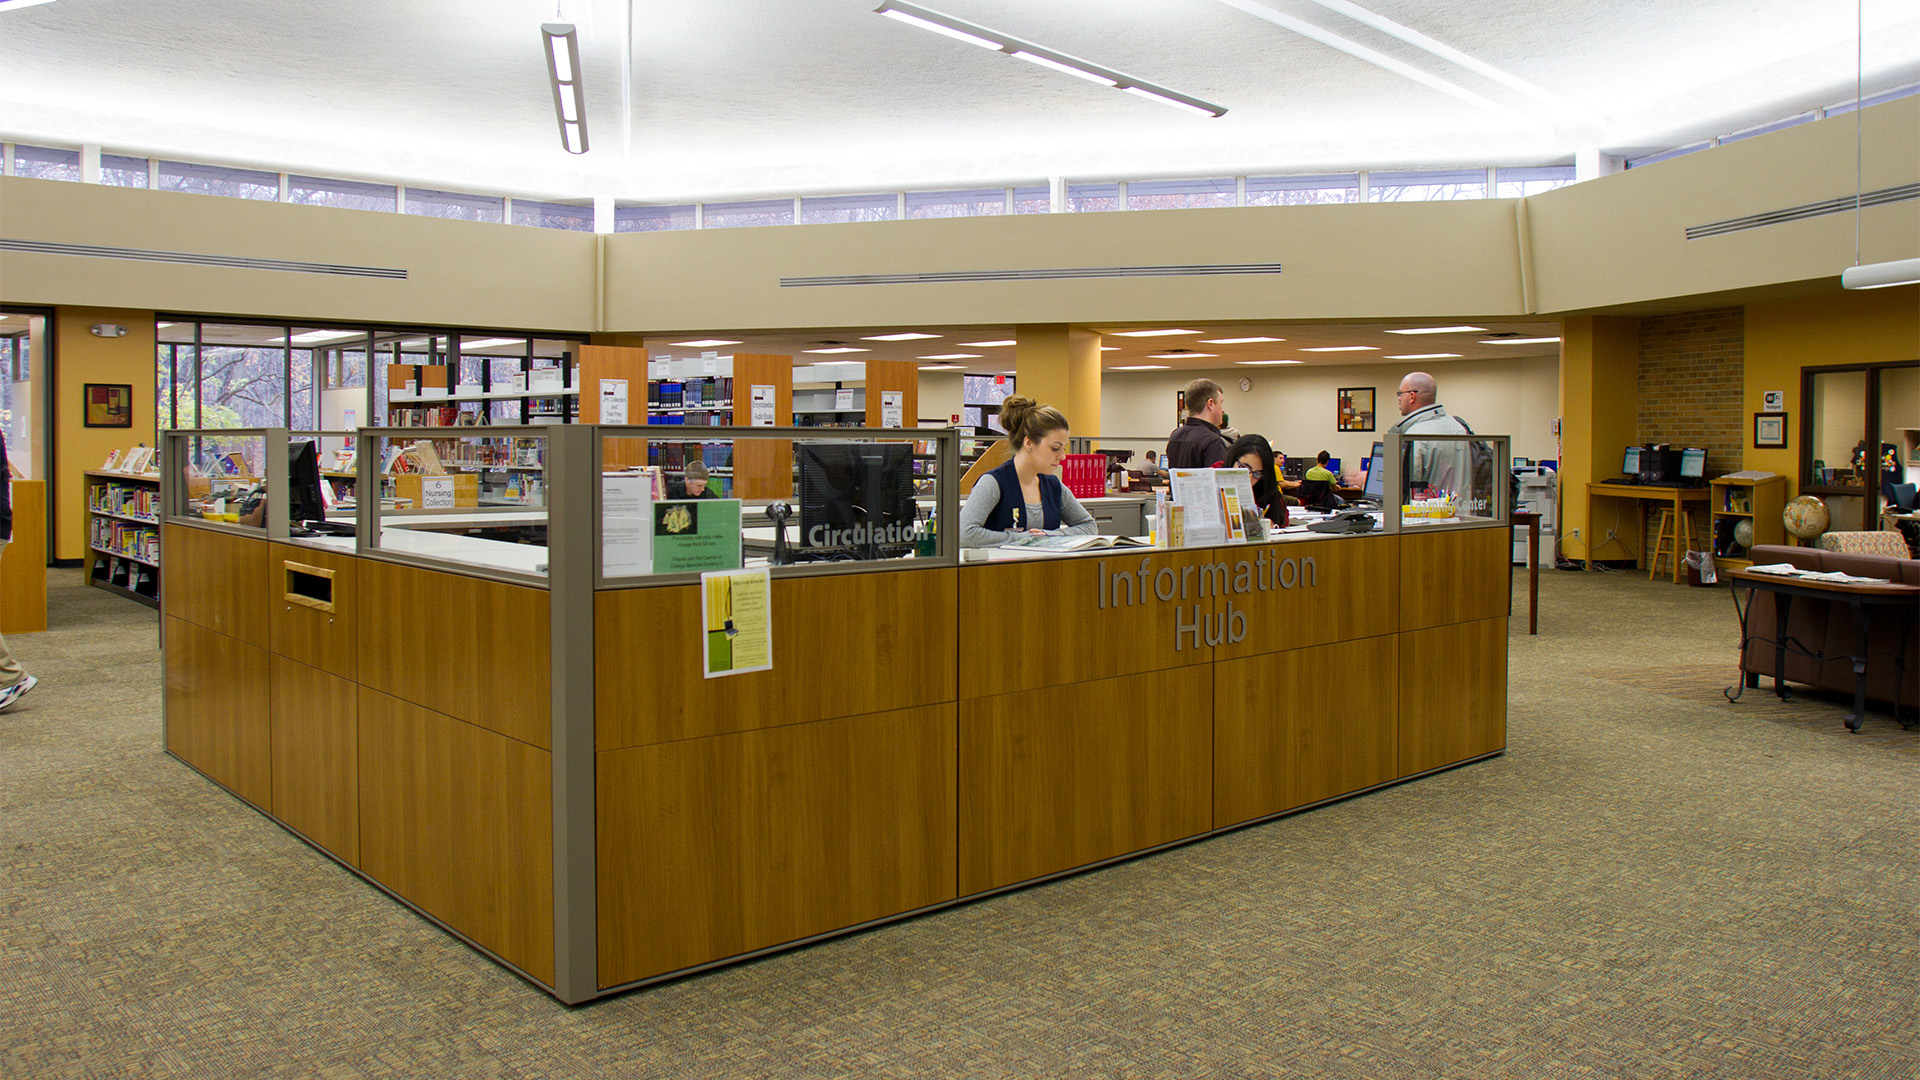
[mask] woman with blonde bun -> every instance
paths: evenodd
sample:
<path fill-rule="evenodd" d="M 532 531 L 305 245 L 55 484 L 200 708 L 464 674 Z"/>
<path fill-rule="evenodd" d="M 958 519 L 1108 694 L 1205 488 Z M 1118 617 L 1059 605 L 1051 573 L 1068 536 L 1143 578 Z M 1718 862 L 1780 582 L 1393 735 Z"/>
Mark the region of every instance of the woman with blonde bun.
<path fill-rule="evenodd" d="M 1056 472 L 1068 449 L 1068 422 L 1059 410 L 1024 397 L 1009 397 L 1002 402 L 1000 418 L 1014 453 L 1010 461 L 978 479 L 963 508 L 961 542 L 966 547 L 998 546 L 1023 535 L 1077 535 L 1098 533 L 1097 523 L 1060 480 Z"/>

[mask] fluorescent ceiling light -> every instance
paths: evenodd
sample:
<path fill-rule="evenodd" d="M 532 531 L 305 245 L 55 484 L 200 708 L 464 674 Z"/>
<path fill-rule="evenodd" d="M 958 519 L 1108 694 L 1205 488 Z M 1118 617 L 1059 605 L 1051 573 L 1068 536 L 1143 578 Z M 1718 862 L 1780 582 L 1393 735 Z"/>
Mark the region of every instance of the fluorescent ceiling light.
<path fill-rule="evenodd" d="M 1002 340 L 964 342 L 956 343 L 963 347 L 1000 347 L 1015 346 L 1018 342 L 1012 339 Z"/>
<path fill-rule="evenodd" d="M 813 364 L 814 367 L 838 366 L 863 366 L 863 362 L 857 361 L 826 361 Z M 856 351 L 865 351 L 863 350 L 853 350 Z"/>
<path fill-rule="evenodd" d="M 1249 337 L 1218 339 L 1202 339 L 1201 343 L 1219 345 L 1229 345 L 1280 342 L 1287 339 L 1274 337 L 1255 336 Z"/>
<path fill-rule="evenodd" d="M 1367 351 L 1380 351 L 1377 347 L 1365 346 L 1337 346 L 1333 347 L 1325 347 L 1303 348 L 1299 350 L 1303 352 L 1322 353 Z"/>
<path fill-rule="evenodd" d="M 1110 346 L 1101 346 L 1101 352 L 1112 351 L 1122 351 L 1120 347 Z"/>
<path fill-rule="evenodd" d="M 959 370 L 962 365 L 947 363 L 943 364 L 920 365 L 918 370 L 927 371 Z"/>
<path fill-rule="evenodd" d="M 736 345 L 742 344 L 742 341 L 722 339 L 699 339 L 669 343 L 678 347 L 692 347 L 697 348 Z"/>
<path fill-rule="evenodd" d="M 834 354 L 857 353 L 871 351 L 867 349 L 841 346 L 828 348 L 804 350 L 804 352 L 811 354 Z"/>
<path fill-rule="evenodd" d="M 1007 369 L 998 373 L 1005 375 L 1016 375 L 1017 373 L 1015 369 Z"/>
<path fill-rule="evenodd" d="M 1920 284 L 1920 258 L 1913 258 L 1844 268 L 1841 277 L 1843 288 L 1854 290 L 1874 289 L 1914 284 Z"/>
<path fill-rule="evenodd" d="M 1387 333 L 1407 335 L 1435 334 L 1444 333 L 1485 333 L 1487 328 L 1467 325 L 1454 325 L 1452 326 L 1428 327 L 1386 330 Z"/>
<path fill-rule="evenodd" d="M 954 354 L 937 354 L 918 357 L 918 359 L 940 361 L 981 358 L 981 354 L 952 353 Z"/>
<path fill-rule="evenodd" d="M 1169 365 L 1129 365 L 1127 366 L 1113 366 L 1106 370 L 1115 371 L 1171 370 Z"/>
<path fill-rule="evenodd" d="M 900 22 L 1021 59 L 1070 75 L 1211 118 L 1226 114 L 1226 108 L 1050 48 L 937 11 L 900 0 L 883 0 L 876 12 Z"/>
<path fill-rule="evenodd" d="M 155 325 L 157 330 L 169 329 L 177 327 L 183 324 L 169 322 L 160 322 Z"/>
<path fill-rule="evenodd" d="M 1174 359 L 1207 358 L 1213 357 L 1218 354 L 1187 351 L 1159 354 L 1150 354 L 1149 358 L 1156 359 Z"/>
<path fill-rule="evenodd" d="M 581 86 L 577 32 L 572 23 L 546 23 L 541 26 L 544 48 L 547 56 L 552 93 L 564 149 L 570 154 L 584 154 L 589 149 L 584 117 L 584 98 Z"/>
<path fill-rule="evenodd" d="M 0 11 L 20 9 L 52 2 L 52 0 L 0 0 Z"/>
<path fill-rule="evenodd" d="M 902 333 L 868 336 L 863 336 L 862 340 L 880 341 L 891 342 L 916 340 L 935 339 L 942 335 L 913 332 Z"/>
<path fill-rule="evenodd" d="M 268 343 L 275 344 L 284 344 L 290 342 L 296 344 L 315 344 L 336 341 L 341 341 L 367 337 L 364 332 L 317 330 L 296 334 L 289 338 L 274 338 Z"/>
<path fill-rule="evenodd" d="M 1246 366 L 1264 366 L 1295 365 L 1304 363 L 1304 361 L 1289 359 L 1281 360 L 1266 360 L 1240 361 L 1235 363 Z"/>
<path fill-rule="evenodd" d="M 1561 341 L 1561 337 L 1553 336 L 1551 337 L 1511 338 L 1499 339 L 1489 339 L 1479 342 L 1483 344 L 1496 345 L 1535 344 L 1556 343 Z"/>
<path fill-rule="evenodd" d="M 1425 354 L 1405 354 L 1391 355 L 1384 358 L 1399 360 L 1420 360 L 1454 358 L 1460 358 L 1463 354 L 1449 353 L 1429 353 Z"/>
<path fill-rule="evenodd" d="M 1194 335 L 1202 332 L 1193 330 L 1173 328 L 1158 329 L 1115 332 L 1113 336 L 1128 337 L 1150 337 L 1184 335 Z"/>

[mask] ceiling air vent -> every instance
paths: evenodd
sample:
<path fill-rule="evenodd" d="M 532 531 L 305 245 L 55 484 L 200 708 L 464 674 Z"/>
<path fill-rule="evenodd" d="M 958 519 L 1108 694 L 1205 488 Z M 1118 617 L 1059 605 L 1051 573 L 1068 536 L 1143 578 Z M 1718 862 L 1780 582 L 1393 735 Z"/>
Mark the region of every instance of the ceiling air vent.
<path fill-rule="evenodd" d="M 1147 266 L 1048 268 L 877 274 L 830 275 L 780 278 L 780 287 L 806 287 L 862 285 L 1096 279 L 1111 278 L 1210 276 L 1282 273 L 1282 263 L 1202 264 Z"/>
<path fill-rule="evenodd" d="M 0 251 L 140 261 L 202 266 L 361 277 L 391 280 L 407 280 L 409 271 L 398 268 L 386 268 L 158 250 L 138 249 L 0 238 Z"/>
<path fill-rule="evenodd" d="M 1836 198 L 1689 227 L 1685 230 L 1687 239 L 1693 240 L 1837 213 L 1851 212 L 1856 206 L 1856 196 L 1847 195 Z M 1891 204 L 1920 197 L 1920 182 L 1861 193 L 1857 204 L 1863 208 Z"/>

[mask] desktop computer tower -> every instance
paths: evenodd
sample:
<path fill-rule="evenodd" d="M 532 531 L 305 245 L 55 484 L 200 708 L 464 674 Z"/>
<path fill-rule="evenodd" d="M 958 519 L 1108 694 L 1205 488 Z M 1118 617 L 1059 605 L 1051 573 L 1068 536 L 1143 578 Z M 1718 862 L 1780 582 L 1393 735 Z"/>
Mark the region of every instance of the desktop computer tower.
<path fill-rule="evenodd" d="M 1674 485 L 1680 483 L 1682 449 L 1661 444 L 1647 444 L 1640 447 L 1639 462 L 1639 476 L 1641 484 L 1658 485 Z"/>

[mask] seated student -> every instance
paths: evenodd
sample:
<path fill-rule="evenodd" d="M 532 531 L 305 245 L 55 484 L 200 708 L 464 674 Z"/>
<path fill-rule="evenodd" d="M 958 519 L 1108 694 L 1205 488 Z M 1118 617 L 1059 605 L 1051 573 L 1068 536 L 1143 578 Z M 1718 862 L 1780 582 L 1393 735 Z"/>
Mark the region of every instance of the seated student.
<path fill-rule="evenodd" d="M 687 463 L 683 479 L 669 479 L 666 485 L 668 499 L 690 499 L 719 498 L 708 485 L 710 474 L 708 468 L 701 462 L 695 461 Z"/>
<path fill-rule="evenodd" d="M 1325 510 L 1337 509 L 1345 506 L 1345 502 L 1333 489 L 1337 483 L 1337 478 L 1328 467 L 1331 453 L 1323 449 L 1317 456 L 1316 464 L 1306 472 L 1298 493 L 1303 505 L 1314 509 Z"/>
<path fill-rule="evenodd" d="M 1010 461 L 978 478 L 961 512 L 961 542 L 964 547 L 998 546 L 1023 535 L 1090 535 L 1098 532 L 1097 523 L 1059 479 L 1057 471 L 1070 445 L 1067 420 L 1059 410 L 1024 397 L 1009 397 L 1002 402 L 1000 417 L 1014 452 Z"/>
<path fill-rule="evenodd" d="M 1287 526 L 1288 516 L 1285 498 L 1282 494 L 1275 453 L 1264 436 L 1253 434 L 1243 436 L 1229 447 L 1226 465 L 1230 467 L 1237 465 L 1248 469 L 1253 477 L 1253 493 L 1262 515 L 1277 527 Z"/>

